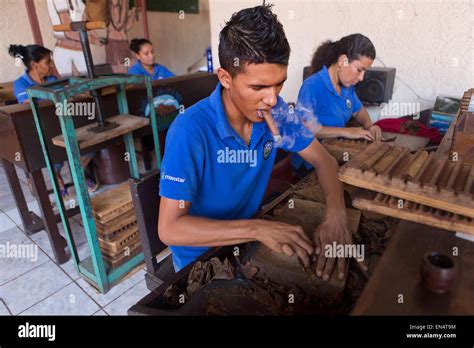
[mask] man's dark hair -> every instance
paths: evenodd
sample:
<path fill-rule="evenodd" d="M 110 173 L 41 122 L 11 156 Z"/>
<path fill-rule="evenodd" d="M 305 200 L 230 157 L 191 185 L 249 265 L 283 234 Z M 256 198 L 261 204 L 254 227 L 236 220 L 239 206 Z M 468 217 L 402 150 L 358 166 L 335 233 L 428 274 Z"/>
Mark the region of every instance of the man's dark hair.
<path fill-rule="evenodd" d="M 276 15 L 271 11 L 272 5 L 268 4 L 245 9 L 235 13 L 220 32 L 218 52 L 221 67 L 227 71 L 233 76 L 243 70 L 245 63 L 270 63 L 279 64 L 287 66 L 289 61 L 290 49 L 282 24 L 278 20 Z"/>

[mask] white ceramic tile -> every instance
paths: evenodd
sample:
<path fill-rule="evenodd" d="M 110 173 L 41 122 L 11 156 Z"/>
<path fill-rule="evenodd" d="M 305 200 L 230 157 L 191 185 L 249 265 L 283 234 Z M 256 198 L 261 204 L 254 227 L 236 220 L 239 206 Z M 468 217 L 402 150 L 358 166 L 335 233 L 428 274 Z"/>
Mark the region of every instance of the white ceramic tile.
<path fill-rule="evenodd" d="M 21 227 L 23 225 L 22 224 L 19 212 L 17 208 L 16 207 L 14 208 L 4 212 L 9 216 L 10 219 L 14 221 L 15 224 Z M 28 203 L 27 204 L 29 211 L 31 211 L 35 213 L 40 217 L 41 217 L 40 209 L 36 200 L 35 200 Z"/>
<path fill-rule="evenodd" d="M 32 243 L 18 227 L 15 227 L 11 229 L 0 233 L 0 286 L 20 276 L 49 261 L 47 256 L 36 244 Z"/>
<path fill-rule="evenodd" d="M 35 304 L 43 300 L 72 282 L 72 281 L 54 262 L 50 261 L 1 286 L 0 287 L 0 295 L 14 316 Z"/>
<path fill-rule="evenodd" d="M 0 213 L 0 233 L 11 229 L 16 226 L 13 220 L 10 219 L 5 213 L 1 212 Z"/>
<path fill-rule="evenodd" d="M 14 197 L 10 195 L 6 195 L 8 196 L 0 197 L 0 210 L 2 211 L 6 211 L 15 208 L 15 202 L 13 198 Z"/>
<path fill-rule="evenodd" d="M 0 299 L 0 316 L 7 316 L 11 315 L 10 311 L 8 309 L 2 301 Z"/>
<path fill-rule="evenodd" d="M 72 231 L 75 242 L 76 245 L 79 246 L 87 242 L 87 239 L 84 228 L 74 219 L 69 219 L 70 230 Z M 65 238 L 66 238 L 66 234 L 63 227 L 62 223 L 57 226 L 61 235 Z"/>
<path fill-rule="evenodd" d="M 5 182 L 1 182 L 0 180 L 0 198 L 6 196 L 11 195 L 11 191 L 9 185 L 5 180 Z"/>
<path fill-rule="evenodd" d="M 17 175 L 20 181 L 25 182 L 26 184 L 27 180 L 27 179 L 25 171 L 22 169 L 16 168 L 15 166 L 17 174 Z"/>
<path fill-rule="evenodd" d="M 100 308 L 85 292 L 74 283 L 72 283 L 40 302 L 34 305 L 21 313 L 19 315 L 91 315 L 97 312 Z"/>
<path fill-rule="evenodd" d="M 144 279 L 139 283 L 127 291 L 122 295 L 104 308 L 105 311 L 110 315 L 127 315 L 128 309 L 137 303 L 137 302 L 150 293 L 150 290 L 146 287 L 146 283 Z"/>
<path fill-rule="evenodd" d="M 140 270 L 128 278 L 122 281 L 111 288 L 107 293 L 103 294 L 99 293 L 95 288 L 82 278 L 80 278 L 77 282 L 81 288 L 85 290 L 102 308 L 106 306 L 119 297 L 128 290 L 140 282 L 145 282 L 144 276 L 145 272 L 142 268 Z"/>
<path fill-rule="evenodd" d="M 31 235 L 31 239 L 40 246 L 40 248 L 46 252 L 50 257 L 54 259 L 53 251 L 46 231 L 43 230 Z M 76 222 L 70 219 L 70 226 L 72 230 L 75 241 L 78 248 L 84 244 L 86 240 L 85 232 L 81 226 Z M 63 231 L 62 224 L 58 225 L 60 234 L 65 238 L 65 232 Z"/>
<path fill-rule="evenodd" d="M 76 269 L 74 263 L 74 261 L 71 256 L 70 259 L 65 263 L 59 266 L 72 278 L 72 279 L 77 280 L 81 277 L 77 270 Z M 79 246 L 78 245 L 77 250 L 80 261 L 84 260 L 88 257 L 90 256 L 90 251 L 87 245 L 88 244 L 83 244 Z M 68 250 L 68 255 L 69 253 L 69 248 Z"/>

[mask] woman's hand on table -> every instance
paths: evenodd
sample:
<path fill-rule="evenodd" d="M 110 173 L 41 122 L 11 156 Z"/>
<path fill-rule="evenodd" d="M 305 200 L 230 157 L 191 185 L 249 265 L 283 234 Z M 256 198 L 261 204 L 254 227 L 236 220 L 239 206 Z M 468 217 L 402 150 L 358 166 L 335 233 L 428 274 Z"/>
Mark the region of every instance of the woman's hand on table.
<path fill-rule="evenodd" d="M 344 137 L 350 139 L 364 139 L 369 141 L 373 141 L 375 139 L 374 138 L 371 131 L 370 130 L 366 130 L 361 127 L 347 127 L 349 128 L 344 128 Z"/>
<path fill-rule="evenodd" d="M 378 141 L 382 140 L 382 131 L 380 127 L 376 125 L 372 125 L 367 129 L 371 134 L 372 137 L 374 141 Z"/>

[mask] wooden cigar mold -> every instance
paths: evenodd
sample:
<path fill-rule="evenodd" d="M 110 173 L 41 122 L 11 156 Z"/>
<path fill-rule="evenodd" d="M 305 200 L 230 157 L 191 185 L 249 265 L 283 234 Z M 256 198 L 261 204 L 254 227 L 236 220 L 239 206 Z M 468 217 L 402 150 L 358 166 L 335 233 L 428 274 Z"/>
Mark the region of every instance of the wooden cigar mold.
<path fill-rule="evenodd" d="M 353 195 L 353 206 L 361 210 L 373 212 L 423 224 L 456 232 L 462 232 L 474 235 L 474 224 L 472 218 L 456 214 L 410 201 L 404 201 L 399 198 L 359 188 Z"/>
<path fill-rule="evenodd" d="M 333 138 L 329 139 L 325 139 L 321 140 L 321 143 L 326 150 L 340 163 L 345 162 L 353 158 L 365 149 L 370 143 L 370 142 L 366 140 L 356 139 L 349 139 L 341 138 L 339 139 Z"/>
<path fill-rule="evenodd" d="M 460 112 L 463 113 L 468 111 L 468 109 L 471 99 L 474 95 L 474 88 L 466 91 L 465 91 L 461 100 L 460 108 Z"/>
<path fill-rule="evenodd" d="M 459 119 L 454 130 L 453 143 L 452 141 L 451 153 L 461 158 L 466 162 L 474 163 L 474 112 L 466 112 L 460 114 Z"/>
<path fill-rule="evenodd" d="M 96 224 L 98 238 L 104 259 L 112 268 L 116 268 L 132 257 L 138 254 L 141 250 L 141 246 L 136 215 L 132 205 L 132 200 L 129 186 L 126 182 L 118 186 L 94 197 L 91 200 L 92 211 Z"/>
<path fill-rule="evenodd" d="M 385 194 L 472 218 L 474 217 L 474 164 L 464 164 L 461 159 L 453 163 L 448 156 L 443 156 L 421 150 L 414 154 L 409 153 L 407 149 L 378 142 L 372 144 L 352 160 L 339 169 L 339 179 L 348 184 Z"/>

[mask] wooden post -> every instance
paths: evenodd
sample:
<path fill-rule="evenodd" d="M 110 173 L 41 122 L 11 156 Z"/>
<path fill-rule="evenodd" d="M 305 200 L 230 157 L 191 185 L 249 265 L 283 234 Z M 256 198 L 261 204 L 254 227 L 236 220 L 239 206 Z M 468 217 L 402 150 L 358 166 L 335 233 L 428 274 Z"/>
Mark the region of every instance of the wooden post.
<path fill-rule="evenodd" d="M 34 42 L 35 44 L 39 45 L 44 46 L 40 28 L 35 7 L 34 0 L 25 0 L 25 3 L 29 21 L 33 36 Z"/>
<path fill-rule="evenodd" d="M 145 0 L 140 0 L 139 3 L 139 5 L 142 11 L 142 15 L 144 36 L 145 39 L 150 40 L 149 30 L 148 26 L 147 9 L 147 1 Z"/>

